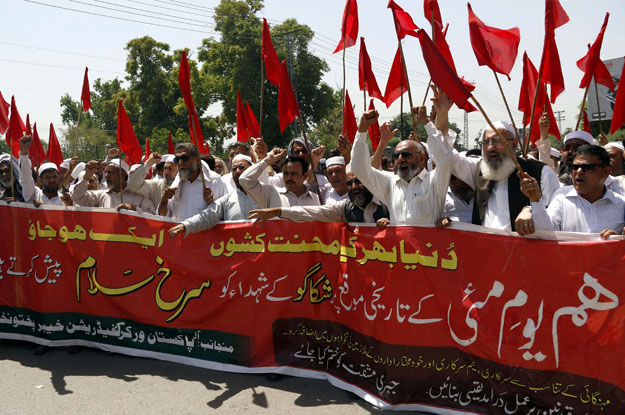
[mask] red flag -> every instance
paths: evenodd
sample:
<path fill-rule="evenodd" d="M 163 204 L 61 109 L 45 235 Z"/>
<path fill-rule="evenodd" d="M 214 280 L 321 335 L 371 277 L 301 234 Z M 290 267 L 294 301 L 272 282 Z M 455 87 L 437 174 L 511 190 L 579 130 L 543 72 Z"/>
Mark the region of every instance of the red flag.
<path fill-rule="evenodd" d="M 258 138 L 260 137 L 260 127 L 257 119 L 248 102 L 246 100 L 245 104 L 246 108 L 246 122 L 248 126 L 249 133 L 251 134 L 251 137 Z"/>
<path fill-rule="evenodd" d="M 523 60 L 523 77 L 520 94 L 518 108 L 524 113 L 523 122 L 524 125 L 529 125 L 531 114 L 534 95 L 536 90 L 536 86 L 538 78 L 538 72 L 526 53 L 524 53 Z M 560 139 L 560 134 L 551 105 L 547 99 L 545 99 L 546 94 L 545 85 L 540 83 L 534 115 L 534 126 L 530 140 L 533 143 L 540 138 L 540 130 L 538 124 L 543 112 L 547 112 L 550 122 L 549 134 L 553 135 Z"/>
<path fill-rule="evenodd" d="M 46 154 L 44 150 L 37 130 L 37 126 L 36 121 L 33 126 L 33 143 L 29 151 L 29 157 L 31 161 L 33 166 L 38 168 L 42 164 L 46 158 Z"/>
<path fill-rule="evenodd" d="M 12 150 L 13 156 L 18 157 L 19 151 L 19 141 L 26 131 L 26 127 L 20 115 L 16 105 L 14 96 L 12 96 L 11 105 L 11 111 L 8 130 L 6 132 L 6 136 L 5 136 L 7 143 Z"/>
<path fill-rule="evenodd" d="M 4 100 L 4 99 L 0 91 L 0 134 L 4 134 L 7 130 L 9 126 L 9 114 L 10 104 Z"/>
<path fill-rule="evenodd" d="M 425 18 L 428 22 L 432 24 L 432 27 L 438 31 L 442 31 L 443 27 L 442 19 L 440 9 L 437 0 L 424 0 L 424 14 Z"/>
<path fill-rule="evenodd" d="M 269 27 L 266 20 L 263 17 L 263 31 L 261 43 L 261 52 L 264 62 L 267 79 L 275 86 L 279 86 L 280 74 L 280 62 L 272 42 Z"/>
<path fill-rule="evenodd" d="M 542 82 L 551 85 L 551 102 L 554 103 L 557 97 L 563 92 L 565 87 L 558 50 L 555 39 L 555 29 L 569 21 L 569 17 L 562 8 L 558 0 L 546 0 L 545 15 L 545 35 L 542 58 L 540 68 L 540 72 L 542 75 Z"/>
<path fill-rule="evenodd" d="M 380 141 L 380 137 L 381 135 L 378 121 L 376 120 L 374 124 L 368 129 L 369 137 L 371 139 L 373 152 L 374 151 L 376 151 L 379 145 Z M 373 101 L 371 98 L 370 103 L 368 108 L 369 110 L 373 110 L 375 109 Z"/>
<path fill-rule="evenodd" d="M 520 39 L 520 32 L 517 27 L 505 30 L 487 26 L 473 13 L 470 3 L 467 3 L 468 7 L 470 39 L 474 53 L 480 66 L 487 66 L 494 71 L 498 73 L 504 74 L 510 79 L 509 75 L 515 62 L 517 56 Z"/>
<path fill-rule="evenodd" d="M 121 152 L 126 154 L 127 161 L 129 165 L 136 164 L 140 162 L 142 154 L 143 153 L 136 136 L 130 120 L 126 112 L 121 98 L 118 103 L 117 122 L 117 144 L 121 151 Z"/>
<path fill-rule="evenodd" d="M 207 154 L 211 151 L 208 146 L 204 141 L 199 120 L 191 93 L 190 80 L 190 70 L 187 56 L 185 50 L 182 53 L 178 78 L 179 80 L 179 84 L 185 104 L 188 110 L 189 126 L 189 132 L 192 143 L 196 145 L 200 153 Z"/>
<path fill-rule="evenodd" d="M 59 168 L 63 161 L 63 157 L 59 143 L 52 123 L 50 123 L 50 127 L 48 148 L 46 157 L 48 161 L 56 164 Z"/>
<path fill-rule="evenodd" d="M 610 74 L 600 58 L 600 52 L 604 35 L 607 25 L 609 17 L 609 13 L 606 12 L 603 24 L 599 33 L 593 45 L 589 47 L 587 54 L 579 60 L 577 62 L 578 68 L 584 72 L 584 74 L 579 87 L 583 89 L 589 86 L 593 77 L 594 77 L 596 82 L 614 90 L 614 83 Z"/>
<path fill-rule="evenodd" d="M 361 37 L 359 60 L 359 87 L 361 91 L 366 89 L 370 96 L 379 99 L 383 101 L 384 99 L 372 70 L 371 60 L 367 52 L 364 37 Z"/>
<path fill-rule="evenodd" d="M 392 10 L 394 23 L 397 36 L 399 41 L 407 35 L 416 37 L 416 30 L 419 30 L 419 27 L 415 24 L 410 15 L 394 2 L 394 0 L 389 0 L 387 8 L 390 8 Z"/>
<path fill-rule="evenodd" d="M 625 64 L 623 67 L 621 74 L 616 92 L 616 96 L 611 123 L 610 132 L 612 134 L 617 130 L 621 128 L 625 122 Z"/>
<path fill-rule="evenodd" d="M 392 103 L 404 93 L 407 91 L 408 82 L 403 67 L 400 49 L 398 47 L 387 82 L 384 95 L 384 101 L 387 107 L 390 107 Z"/>
<path fill-rule="evenodd" d="M 587 111 L 584 109 L 582 110 L 583 114 L 583 123 L 584 123 L 583 127 L 585 132 L 591 133 L 589 120 L 588 118 Z M 613 133 L 612 131 L 611 134 Z"/>
<path fill-rule="evenodd" d="M 467 88 L 463 82 L 443 57 L 424 30 L 420 28 L 418 35 L 425 63 L 428 68 L 433 83 L 440 89 L 460 108 L 468 112 L 476 111 L 477 109 L 468 101 L 471 96 L 471 92 Z"/>
<path fill-rule="evenodd" d="M 143 159 L 145 163 L 146 160 L 147 161 L 150 156 L 151 152 L 150 147 L 149 138 L 146 138 L 145 150 L 145 154 Z"/>
<path fill-rule="evenodd" d="M 346 89 L 345 98 L 345 102 L 343 114 L 343 133 L 348 140 L 353 144 L 357 131 L 358 131 L 358 127 L 352 104 L 347 90 Z"/>
<path fill-rule="evenodd" d="M 280 75 L 280 84 L 278 98 L 278 112 L 281 132 L 300 115 L 300 113 L 296 97 L 291 84 L 288 71 L 286 64 L 286 60 L 282 61 Z"/>
<path fill-rule="evenodd" d="M 27 114 L 25 126 L 26 130 L 25 131 L 26 134 L 32 136 L 32 132 L 30 124 L 29 115 L 30 114 Z"/>
<path fill-rule="evenodd" d="M 172 139 L 171 132 L 169 132 L 168 135 L 168 153 L 170 154 L 174 154 L 175 150 L 175 148 Z"/>
<path fill-rule="evenodd" d="M 91 107 L 90 90 L 88 76 L 88 69 L 86 66 L 85 71 L 81 95 L 81 98 L 83 109 L 86 113 Z"/>
<path fill-rule="evenodd" d="M 358 9 L 356 0 L 347 0 L 344 11 L 341 31 L 342 35 L 338 45 L 333 53 L 335 53 L 352 46 L 356 44 L 359 26 L 358 21 Z"/>
<path fill-rule="evenodd" d="M 240 90 L 237 90 L 237 111 L 236 115 L 237 135 L 237 142 L 246 142 L 249 140 L 248 127 L 246 121 L 246 111 L 241 98 Z"/>

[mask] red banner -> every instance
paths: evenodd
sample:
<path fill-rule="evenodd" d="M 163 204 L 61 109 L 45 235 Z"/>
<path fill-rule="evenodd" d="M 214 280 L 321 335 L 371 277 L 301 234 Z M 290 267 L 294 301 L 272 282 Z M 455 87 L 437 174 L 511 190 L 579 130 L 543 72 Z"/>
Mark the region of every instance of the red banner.
<path fill-rule="evenodd" d="M 341 224 L 303 224 L 272 220 L 262 227 L 248 223 L 229 223 L 184 239 L 168 237 L 169 222 L 112 212 L 73 210 L 47 210 L 0 206 L 0 221 L 6 233 L 0 244 L 0 337 L 23 339 L 49 345 L 83 344 L 128 354 L 152 357 L 223 370 L 246 372 L 273 372 L 327 379 L 337 386 L 354 392 L 378 406 L 439 413 L 538 414 L 625 414 L 625 337 L 624 241 L 591 242 L 544 241 L 466 231 L 397 226 L 381 232 L 372 227 Z"/>

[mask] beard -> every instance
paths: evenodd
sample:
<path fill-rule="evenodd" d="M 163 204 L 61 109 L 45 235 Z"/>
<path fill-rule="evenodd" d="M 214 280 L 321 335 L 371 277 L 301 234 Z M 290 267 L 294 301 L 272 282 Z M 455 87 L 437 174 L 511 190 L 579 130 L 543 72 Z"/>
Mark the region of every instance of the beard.
<path fill-rule="evenodd" d="M 192 166 L 187 169 L 179 169 L 179 175 L 181 180 L 186 180 L 190 178 L 195 172 L 195 167 Z"/>
<path fill-rule="evenodd" d="M 408 170 L 404 171 L 400 170 L 398 165 L 396 164 L 394 167 L 394 172 L 402 179 L 408 182 L 419 172 L 419 164 L 416 162 L 412 163 L 410 163 L 409 166 Z"/>
<path fill-rule="evenodd" d="M 481 172 L 484 178 L 488 180 L 501 181 L 499 180 L 507 179 L 512 172 L 516 169 L 516 167 L 513 160 L 506 155 L 501 158 L 497 160 L 487 159 L 483 153 L 483 157 L 479 164 Z"/>
<path fill-rule="evenodd" d="M 1 179 L 0 180 L 0 185 L 5 188 L 7 188 L 11 187 L 12 182 L 10 177 L 5 178 Z"/>
<path fill-rule="evenodd" d="M 57 193 L 59 189 L 58 186 L 59 185 L 52 186 L 48 186 L 42 185 L 44 193 L 52 194 Z"/>
<path fill-rule="evenodd" d="M 371 201 L 373 197 L 372 193 L 368 189 L 363 187 L 360 193 L 354 196 L 351 191 L 348 190 L 348 194 L 353 204 L 359 208 L 364 210 Z"/>

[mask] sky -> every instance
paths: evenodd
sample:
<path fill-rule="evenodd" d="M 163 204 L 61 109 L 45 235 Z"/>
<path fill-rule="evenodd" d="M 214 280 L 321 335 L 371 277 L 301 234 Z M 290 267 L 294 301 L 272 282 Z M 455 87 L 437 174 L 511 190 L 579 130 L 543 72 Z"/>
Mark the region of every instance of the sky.
<path fill-rule="evenodd" d="M 214 9 L 220 2 L 215 0 L 0 0 L 0 27 L 4 28 L 0 42 L 0 90 L 8 102 L 13 94 L 22 117 L 29 113 L 31 122 L 37 121 L 41 138 L 47 142 L 50 121 L 62 132 L 60 98 L 66 93 L 79 100 L 85 66 L 89 67 L 90 80 L 125 78 L 126 43 L 131 39 L 147 35 L 176 49 L 189 48 L 193 57 L 204 38 L 220 36 L 214 30 Z M 583 74 L 576 66 L 576 61 L 586 53 L 586 44 L 594 42 L 607 11 L 611 14 L 600 57 L 604 60 L 622 57 L 625 51 L 621 43 L 625 38 L 625 3 L 621 0 L 560 0 L 571 21 L 555 31 L 566 87 L 553 106 L 554 111 L 562 111 L 561 129 L 574 128 L 583 93 L 578 87 Z M 471 4 L 474 12 L 485 24 L 503 29 L 519 27 L 521 35 L 518 56 L 509 81 L 503 74 L 499 78 L 516 122 L 520 126 L 521 113 L 516 110 L 522 76 L 522 57 L 524 50 L 538 68 L 541 56 L 544 34 L 544 0 L 474 0 Z M 265 7 L 258 13 L 273 25 L 292 17 L 316 32 L 310 46 L 312 53 L 326 60 L 330 68 L 323 78 L 325 82 L 337 89 L 343 86 L 342 53 L 332 54 L 340 38 L 341 20 L 345 2 L 341 0 L 264 0 Z M 509 120 L 492 71 L 488 67 L 478 65 L 469 40 L 466 3 L 458 0 L 439 0 L 443 21 L 450 24 L 447 37 L 459 75 L 477 84 L 474 94 L 492 120 Z M 383 92 L 397 46 L 397 41 L 387 0 L 358 0 L 360 29 L 358 35 L 365 38 L 378 84 Z M 407 37 L 403 45 L 414 104 L 422 103 L 429 76 L 416 38 Z M 357 116 L 363 111 L 363 96 L 358 87 L 358 64 L 359 42 L 346 52 L 347 87 Z M 413 18 L 416 24 L 430 32 L 429 24 L 423 16 L 423 0 L 396 0 Z M 486 123 L 479 111 L 468 114 L 470 147 L 477 133 Z M 374 101 L 383 122 L 400 113 L 399 99 L 387 110 L 381 101 Z M 454 107 L 449 119 L 463 129 L 464 112 Z M 209 107 L 208 115 L 220 114 L 220 106 Z M 407 109 L 408 101 L 406 93 L 404 104 Z"/>

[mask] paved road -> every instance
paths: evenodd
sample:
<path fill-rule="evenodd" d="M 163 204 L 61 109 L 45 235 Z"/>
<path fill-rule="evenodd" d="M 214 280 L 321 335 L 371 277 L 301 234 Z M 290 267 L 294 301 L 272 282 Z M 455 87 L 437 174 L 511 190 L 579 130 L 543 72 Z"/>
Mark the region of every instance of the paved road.
<path fill-rule="evenodd" d="M 98 350 L 86 349 L 77 354 L 68 354 L 66 348 L 54 349 L 39 357 L 24 345 L 10 345 L 0 342 L 0 414 L 45 414 L 98 413 L 107 415 L 118 414 L 189 414 L 213 412 L 232 414 L 249 413 L 295 414 L 300 415 L 338 413 L 345 415 L 388 412 L 379 410 L 360 399 L 351 399 L 347 392 L 331 386 L 328 382 L 310 379 L 286 377 L 277 382 L 269 382 L 264 375 L 254 375 L 227 373 L 149 359 L 107 354 Z"/>

